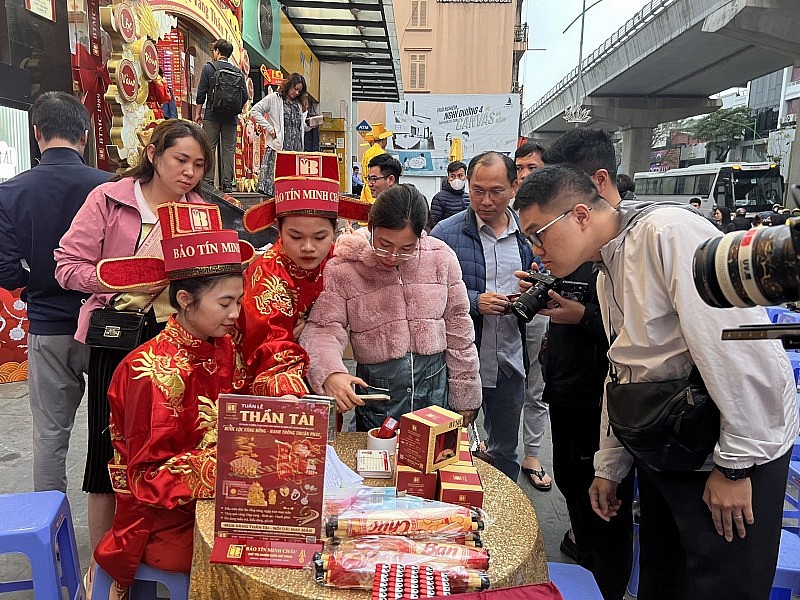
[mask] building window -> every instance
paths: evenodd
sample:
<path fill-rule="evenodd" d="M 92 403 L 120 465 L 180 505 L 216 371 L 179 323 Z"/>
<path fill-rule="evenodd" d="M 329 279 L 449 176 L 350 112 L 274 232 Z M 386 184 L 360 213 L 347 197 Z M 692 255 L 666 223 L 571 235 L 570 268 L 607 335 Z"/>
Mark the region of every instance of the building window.
<path fill-rule="evenodd" d="M 796 98 L 789 100 L 786 104 L 786 115 L 797 115 L 799 111 L 800 107 L 800 98 Z"/>
<path fill-rule="evenodd" d="M 426 85 L 426 54 L 422 53 L 410 53 L 410 72 L 409 89 L 425 89 Z"/>
<path fill-rule="evenodd" d="M 411 18 L 410 27 L 415 28 L 423 28 L 428 27 L 427 12 L 427 8 L 428 0 L 412 0 L 411 5 Z"/>
<path fill-rule="evenodd" d="M 791 83 L 800 82 L 800 67 L 795 66 L 797 67 L 793 67 L 791 75 L 790 80 Z"/>

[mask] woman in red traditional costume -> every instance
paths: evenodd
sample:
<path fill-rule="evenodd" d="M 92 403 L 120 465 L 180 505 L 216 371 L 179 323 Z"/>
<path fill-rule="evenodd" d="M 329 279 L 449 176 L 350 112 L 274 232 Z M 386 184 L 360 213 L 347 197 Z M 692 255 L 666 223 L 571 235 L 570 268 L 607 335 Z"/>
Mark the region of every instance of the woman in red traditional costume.
<path fill-rule="evenodd" d="M 178 312 L 171 317 L 161 333 L 129 354 L 115 371 L 108 393 L 111 411 L 110 430 L 114 453 L 108 467 L 116 497 L 116 509 L 112 526 L 94 551 L 94 561 L 116 581 L 117 598 L 125 598 L 140 562 L 165 571 L 189 572 L 191 568 L 195 499 L 215 496 L 217 400 L 219 394 L 231 391 L 234 368 L 234 346 L 227 332 L 238 316 L 242 297 L 242 262 L 251 259 L 254 250 L 233 231 L 221 229 L 221 218 L 217 205 L 172 203 L 157 208 L 163 231 L 162 247 L 164 259 L 134 257 L 100 261 L 97 279 L 110 289 L 123 290 L 156 283 L 169 284 L 169 299 Z"/>
<path fill-rule="evenodd" d="M 93 312 L 107 308 L 145 312 L 146 316 L 142 339 L 150 339 L 160 331 L 173 311 L 164 286 L 142 286 L 134 292 L 120 293 L 103 286 L 96 276 L 96 266 L 102 259 L 157 254 L 161 251 L 157 241 L 160 234 L 157 207 L 165 202 L 203 203 L 199 190 L 204 175 L 214 164 L 211 148 L 202 129 L 191 121 L 171 120 L 155 127 L 135 166 L 96 188 L 90 193 L 55 251 L 56 279 L 62 287 L 91 294 L 81 308 L 75 338 L 84 344 Z M 88 521 L 90 541 L 93 549 L 110 526 L 114 511 L 114 496 L 106 467 L 113 453 L 107 429 L 109 410 L 107 392 L 114 370 L 130 350 L 95 346 L 91 348 L 88 367 L 88 449 L 82 490 L 88 493 Z"/>
<path fill-rule="evenodd" d="M 322 272 L 327 260 L 332 254 L 332 245 L 338 217 L 365 221 L 370 206 L 356 199 L 339 196 L 338 160 L 333 154 L 279 152 L 276 159 L 275 176 L 275 197 L 248 210 L 243 219 L 244 226 L 251 232 L 261 231 L 276 222 L 281 239 L 252 263 L 245 273 L 244 282 L 245 297 L 237 324 L 237 344 L 245 367 L 240 378 L 234 384 L 237 389 L 264 396 L 305 395 L 308 389 L 303 379 L 308 366 L 308 356 L 296 340 L 312 305 L 322 290 Z"/>

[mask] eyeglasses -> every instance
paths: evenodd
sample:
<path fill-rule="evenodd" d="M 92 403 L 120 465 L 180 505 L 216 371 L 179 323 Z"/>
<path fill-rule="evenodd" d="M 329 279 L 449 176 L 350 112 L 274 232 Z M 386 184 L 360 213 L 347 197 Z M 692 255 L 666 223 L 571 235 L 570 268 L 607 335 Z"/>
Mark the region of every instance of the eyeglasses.
<path fill-rule="evenodd" d="M 541 237 L 542 233 L 557 222 L 572 212 L 577 204 L 549 222 L 532 234 L 524 236 L 529 245 L 543 248 L 543 243 Z M 591 203 L 601 200 L 607 203 L 609 202 L 601 195 L 597 194 Z M 587 209 L 591 211 L 593 207 L 591 206 L 586 206 Z"/>
<path fill-rule="evenodd" d="M 509 193 L 509 189 L 498 190 L 500 189 L 490 190 L 485 190 L 478 188 L 470 188 L 470 195 L 475 198 L 481 199 L 488 195 L 488 196 L 492 201 L 496 201 L 505 198 Z"/>
<path fill-rule="evenodd" d="M 371 175 L 366 177 L 367 182 L 371 183 L 375 183 L 379 180 L 388 179 L 389 176 L 377 176 Z"/>
<path fill-rule="evenodd" d="M 543 247 L 541 236 L 547 229 L 563 218 L 571 213 L 574 207 L 558 216 L 530 235 L 526 236 L 527 240 L 532 246 Z"/>
<path fill-rule="evenodd" d="M 371 246 L 375 255 L 380 258 L 394 258 L 400 261 L 406 261 L 417 257 L 418 242 L 417 246 L 412 253 L 394 253 L 384 249 L 375 247 L 374 244 L 374 236 L 371 240 Z"/>

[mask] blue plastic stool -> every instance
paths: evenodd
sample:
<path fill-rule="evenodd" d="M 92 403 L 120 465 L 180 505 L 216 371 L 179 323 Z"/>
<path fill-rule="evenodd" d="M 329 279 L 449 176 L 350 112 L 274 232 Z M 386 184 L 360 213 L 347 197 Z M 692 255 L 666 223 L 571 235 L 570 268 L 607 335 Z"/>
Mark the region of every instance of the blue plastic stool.
<path fill-rule="evenodd" d="M 0 593 L 33 589 L 37 600 L 62 600 L 62 586 L 67 588 L 70 600 L 76 600 L 86 598 L 80 576 L 80 564 L 68 500 L 61 491 L 44 491 L 27 493 L 0 495 L 0 554 L 23 553 L 30 559 L 32 579 L 0 583 Z"/>
<path fill-rule="evenodd" d="M 800 594 L 800 537 L 794 533 L 782 529 L 778 561 L 770 600 L 789 600 L 792 594 Z"/>
<path fill-rule="evenodd" d="M 167 587 L 171 600 L 188 600 L 189 594 L 189 574 L 163 571 L 141 563 L 136 571 L 135 580 L 130 593 L 130 600 L 157 600 L 157 583 L 161 583 Z M 108 598 L 113 583 L 112 579 L 99 565 L 95 565 L 94 578 L 92 588 L 92 598 Z"/>
<path fill-rule="evenodd" d="M 602 595 L 597 585 L 591 572 L 576 564 L 551 562 L 548 562 L 548 569 L 550 581 L 554 583 L 558 588 L 565 600 L 603 600 Z"/>

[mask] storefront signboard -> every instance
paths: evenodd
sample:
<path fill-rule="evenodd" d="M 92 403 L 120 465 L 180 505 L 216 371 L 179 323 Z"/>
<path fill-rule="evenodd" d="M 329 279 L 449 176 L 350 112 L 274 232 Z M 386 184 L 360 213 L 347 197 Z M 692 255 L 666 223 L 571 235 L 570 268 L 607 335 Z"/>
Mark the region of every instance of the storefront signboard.
<path fill-rule="evenodd" d="M 241 36 L 238 23 L 229 9 L 222 7 L 220 3 L 215 0 L 150 0 L 149 5 L 154 12 L 164 11 L 173 15 L 186 17 L 204 28 L 215 38 L 221 38 L 230 41 L 233 45 L 233 53 L 231 59 L 235 64 L 240 65 L 241 51 L 240 44 Z"/>

